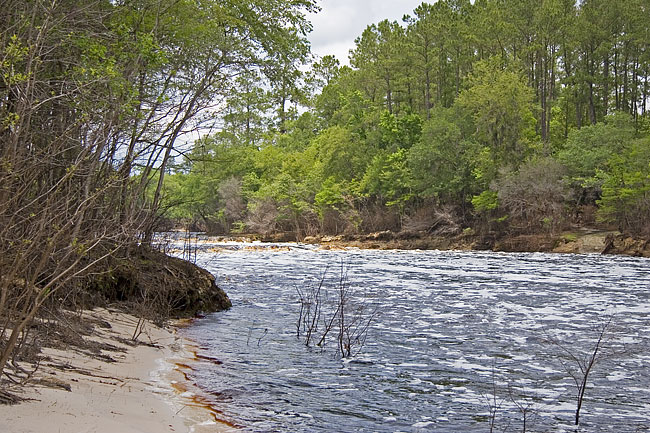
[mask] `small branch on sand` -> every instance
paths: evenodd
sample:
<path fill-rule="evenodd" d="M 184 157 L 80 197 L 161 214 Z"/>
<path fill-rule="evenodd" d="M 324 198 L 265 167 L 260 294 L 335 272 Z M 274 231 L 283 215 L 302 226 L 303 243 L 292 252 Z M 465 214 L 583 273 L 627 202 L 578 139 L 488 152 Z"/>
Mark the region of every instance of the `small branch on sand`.
<path fill-rule="evenodd" d="M 16 395 L 3 390 L 0 390 L 0 404 L 5 405 L 10 405 L 17 404 L 25 400 L 25 399 Z"/>

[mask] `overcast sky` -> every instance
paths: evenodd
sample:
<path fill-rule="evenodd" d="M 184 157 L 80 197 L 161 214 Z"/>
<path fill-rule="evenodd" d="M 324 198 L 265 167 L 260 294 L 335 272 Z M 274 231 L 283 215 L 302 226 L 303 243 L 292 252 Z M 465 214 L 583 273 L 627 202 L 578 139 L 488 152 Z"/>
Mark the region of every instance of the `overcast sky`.
<path fill-rule="evenodd" d="M 317 14 L 308 16 L 313 24 L 314 30 L 308 37 L 312 45 L 312 52 L 320 56 L 329 55 L 335 55 L 342 64 L 348 64 L 348 51 L 354 47 L 354 41 L 368 25 L 387 19 L 396 20 L 401 23 L 402 17 L 406 14 L 412 14 L 413 10 L 424 0 L 319 0 L 318 3 L 322 10 Z M 432 4 L 434 0 L 429 0 Z"/>

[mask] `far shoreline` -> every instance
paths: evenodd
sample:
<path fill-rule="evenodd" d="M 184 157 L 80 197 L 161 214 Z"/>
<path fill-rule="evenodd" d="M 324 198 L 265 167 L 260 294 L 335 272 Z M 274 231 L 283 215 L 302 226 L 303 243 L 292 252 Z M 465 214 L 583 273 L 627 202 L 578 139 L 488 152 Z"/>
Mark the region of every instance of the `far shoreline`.
<path fill-rule="evenodd" d="M 381 250 L 429 250 L 452 251 L 534 252 L 562 254 L 603 254 L 650 258 L 650 240 L 632 238 L 614 230 L 591 228 L 576 228 L 576 229 L 555 234 L 506 235 L 499 237 L 481 236 L 473 234 L 462 234 L 450 236 L 438 236 L 420 232 L 398 232 L 384 231 L 362 234 L 318 235 L 297 238 L 292 232 L 283 232 L 264 235 L 254 234 L 218 235 L 201 232 L 192 232 L 177 230 L 162 233 L 175 233 L 174 241 L 187 240 L 183 248 L 192 248 L 199 243 L 215 241 L 224 242 L 259 242 L 263 244 L 288 243 L 319 245 L 323 249 L 353 248 Z"/>

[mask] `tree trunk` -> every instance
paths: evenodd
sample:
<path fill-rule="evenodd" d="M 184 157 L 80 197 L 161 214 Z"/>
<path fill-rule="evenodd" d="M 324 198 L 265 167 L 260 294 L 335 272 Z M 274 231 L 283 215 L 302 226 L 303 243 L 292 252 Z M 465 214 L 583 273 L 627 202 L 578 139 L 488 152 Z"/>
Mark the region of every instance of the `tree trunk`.
<path fill-rule="evenodd" d="M 638 53 L 634 61 L 633 78 L 632 82 L 633 86 L 632 91 L 632 97 L 631 112 L 636 122 L 638 119 L 638 66 L 639 68 Z"/>
<path fill-rule="evenodd" d="M 609 87 L 609 56 L 610 55 L 606 54 L 603 61 L 603 78 L 604 82 L 603 87 L 603 115 L 607 117 L 608 111 Z"/>
<path fill-rule="evenodd" d="M 594 93 L 595 68 L 595 64 L 593 52 L 593 45 L 590 49 L 590 53 L 588 62 L 589 82 L 589 96 L 588 94 L 589 102 L 589 115 L 591 124 L 594 125 L 596 124 L 596 113 Z"/>
<path fill-rule="evenodd" d="M 457 98 L 460 92 L 460 48 L 456 48 L 456 58 L 455 79 L 455 95 Z"/>
<path fill-rule="evenodd" d="M 541 56 L 539 63 L 539 73 L 540 77 L 539 81 L 540 85 L 540 104 L 541 108 L 540 117 L 540 129 L 542 141 L 546 145 L 548 142 L 548 126 L 547 119 L 548 115 L 547 108 L 548 103 L 547 96 L 547 77 L 548 73 L 547 68 L 547 46 Z"/>
<path fill-rule="evenodd" d="M 628 84 L 629 80 L 628 73 L 629 75 L 628 66 L 629 58 L 628 41 L 624 45 L 624 52 L 623 75 L 623 86 L 622 105 L 621 109 L 624 111 L 627 111 L 631 108 L 628 104 Z"/>
<path fill-rule="evenodd" d="M 431 119 L 431 85 L 430 72 L 427 65 L 425 73 L 425 110 L 426 108 L 427 119 Z"/>
<path fill-rule="evenodd" d="M 619 83 L 618 66 L 618 50 L 615 49 L 614 58 L 614 62 L 613 66 L 614 70 L 614 78 L 615 100 L 615 104 L 616 110 L 620 110 L 621 108 Z"/>
<path fill-rule="evenodd" d="M 387 107 L 390 114 L 393 114 L 393 104 L 392 95 L 391 80 L 389 75 L 388 74 L 385 76 L 385 80 L 387 88 L 386 93 Z"/>
<path fill-rule="evenodd" d="M 548 94 L 549 101 L 547 104 L 547 131 L 550 135 L 551 116 L 552 118 L 551 106 L 551 102 L 555 100 L 555 76 L 556 54 L 556 47 L 552 45 L 551 50 L 550 73 L 550 77 L 549 96 Z"/>
<path fill-rule="evenodd" d="M 646 75 L 644 79 L 643 92 L 642 110 L 642 114 L 645 116 L 647 109 L 648 89 L 648 76 Z"/>

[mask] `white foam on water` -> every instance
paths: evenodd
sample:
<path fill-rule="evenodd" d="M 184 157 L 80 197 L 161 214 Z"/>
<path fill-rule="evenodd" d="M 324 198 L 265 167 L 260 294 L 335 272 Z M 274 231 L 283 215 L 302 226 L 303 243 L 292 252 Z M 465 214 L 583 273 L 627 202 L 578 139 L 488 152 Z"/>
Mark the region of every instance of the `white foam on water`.
<path fill-rule="evenodd" d="M 630 378 L 631 377 L 624 372 L 620 371 L 616 371 L 609 374 L 605 377 L 610 381 L 614 382 L 619 381 Z"/>
<path fill-rule="evenodd" d="M 485 425 L 471 417 L 485 407 L 484 397 L 494 380 L 505 400 L 509 385 L 523 398 L 539 398 L 540 431 L 567 431 L 574 409 L 575 386 L 561 363 L 555 347 L 547 343 L 550 335 L 577 353 L 587 353 L 593 342 L 593 329 L 600 319 L 612 314 L 616 323 L 616 344 L 647 348 L 650 342 L 650 305 L 646 288 L 650 286 L 650 261 L 617 257 L 467 252 L 316 251 L 290 245 L 281 252 L 263 248 L 212 257 L 199 251 L 199 258 L 223 278 L 223 285 L 235 304 L 228 321 L 237 315 L 239 299 L 248 298 L 245 321 L 259 313 L 259 326 L 280 329 L 295 326 L 295 305 L 291 304 L 296 285 L 318 282 L 328 264 L 345 262 L 353 289 L 366 291 L 379 308 L 364 349 L 369 364 L 336 361 L 327 351 L 305 350 L 289 331 L 273 339 L 277 352 L 272 352 L 270 346 L 241 347 L 247 333 L 235 322 L 220 322 L 214 333 L 231 338 L 214 353 L 229 352 L 239 366 L 269 366 L 262 374 L 270 376 L 269 384 L 282 383 L 282 378 L 305 375 L 317 365 L 319 380 L 311 383 L 319 399 L 309 400 L 309 388 L 282 387 L 280 398 L 254 381 L 251 387 L 255 396 L 274 405 L 286 400 L 272 412 L 285 413 L 298 406 L 315 418 L 304 418 L 303 424 L 280 424 L 274 429 L 273 416 L 260 416 L 262 409 L 242 404 L 232 411 L 252 411 L 251 419 L 265 419 L 260 430 L 295 431 L 327 431 L 318 422 L 335 425 L 338 415 L 320 413 L 319 400 L 340 401 L 341 408 L 360 412 L 360 418 L 346 416 L 346 426 L 359 431 L 409 431 L 415 424 L 449 419 L 451 412 L 458 413 L 447 426 L 456 431 L 484 431 Z M 650 356 L 634 351 L 596 365 L 583 414 L 585 421 L 604 426 L 597 431 L 620 430 L 628 418 L 636 423 L 650 423 L 648 388 L 638 384 L 650 363 Z M 220 369 L 214 383 L 235 381 L 227 387 L 248 390 L 238 371 L 229 372 L 227 368 Z M 432 419 L 419 419 L 418 410 L 432 413 Z M 346 384 L 334 379 L 344 372 Z M 382 427 L 383 420 L 390 419 L 391 426 Z M 626 397 L 623 403 L 617 403 L 619 394 Z M 433 428 L 428 424 L 420 428 L 427 431 Z"/>

